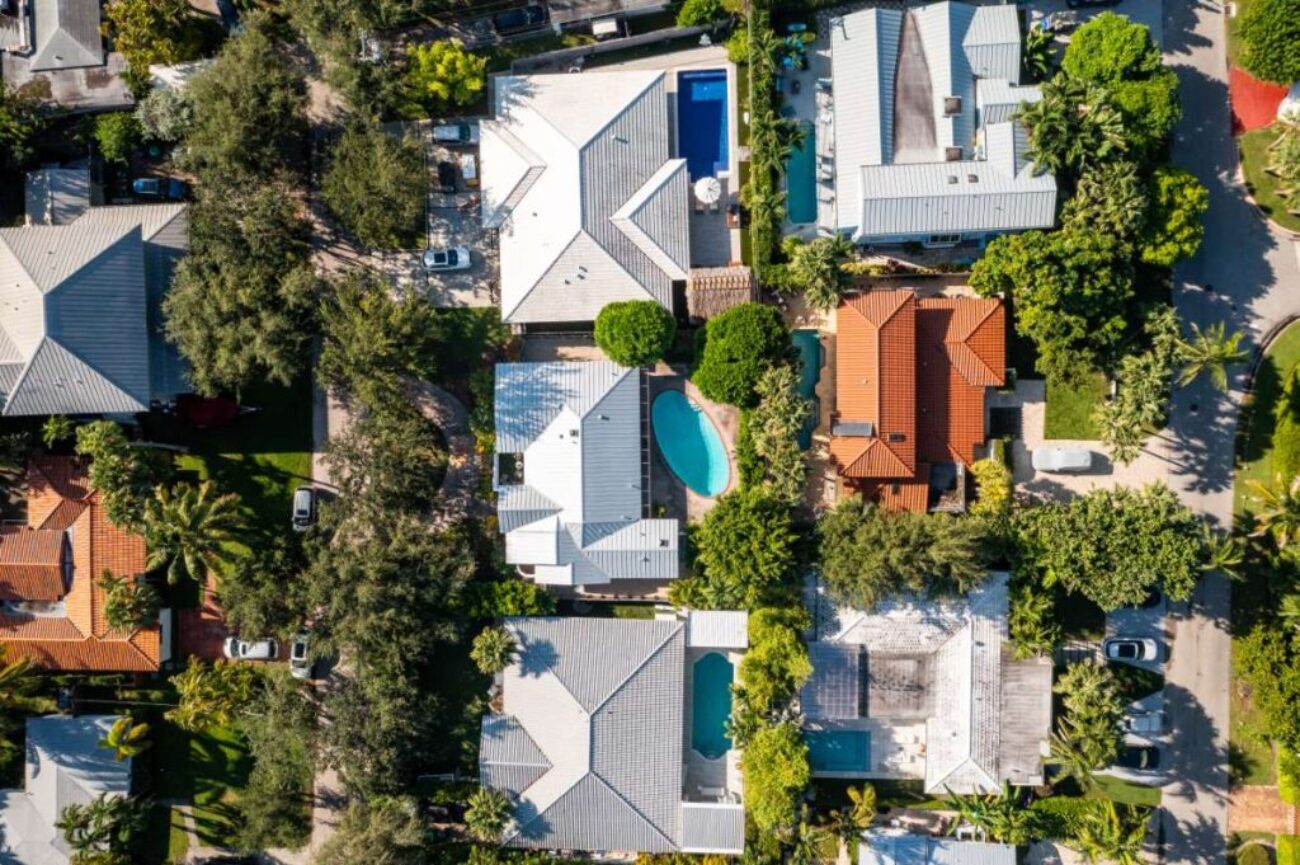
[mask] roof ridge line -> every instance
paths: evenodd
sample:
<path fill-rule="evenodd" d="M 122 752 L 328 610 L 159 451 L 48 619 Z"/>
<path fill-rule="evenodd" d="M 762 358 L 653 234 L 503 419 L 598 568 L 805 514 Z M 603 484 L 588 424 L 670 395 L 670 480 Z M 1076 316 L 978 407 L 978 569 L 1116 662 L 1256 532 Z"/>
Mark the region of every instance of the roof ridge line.
<path fill-rule="evenodd" d="M 656 657 L 671 640 L 684 630 L 685 624 L 679 621 L 674 621 L 676 627 L 650 651 L 644 656 L 640 663 L 635 666 L 624 679 L 612 688 L 608 694 L 587 713 L 589 721 L 598 712 L 634 678 L 637 674 L 643 670 L 650 661 Z M 660 620 L 650 620 L 655 623 Z"/>
<path fill-rule="evenodd" d="M 677 841 L 664 833 L 660 827 L 623 796 L 613 785 L 597 772 L 589 770 L 588 774 L 602 784 L 616 798 L 621 802 L 646 825 L 676 850 L 679 846 Z M 679 797 L 679 811 L 680 809 L 680 795 Z"/>

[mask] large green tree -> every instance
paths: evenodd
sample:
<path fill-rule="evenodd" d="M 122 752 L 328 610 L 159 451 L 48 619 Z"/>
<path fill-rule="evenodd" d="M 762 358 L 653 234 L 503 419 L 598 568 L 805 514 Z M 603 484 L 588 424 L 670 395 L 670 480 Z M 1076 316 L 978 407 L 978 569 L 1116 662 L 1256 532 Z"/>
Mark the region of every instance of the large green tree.
<path fill-rule="evenodd" d="M 1062 222 L 1066 229 L 1077 231 L 1093 231 L 1111 236 L 1126 243 L 1133 243 L 1147 225 L 1150 204 L 1145 186 L 1134 163 L 1121 160 L 1092 167 L 1082 174 L 1074 194 L 1065 204 L 1062 214 Z"/>
<path fill-rule="evenodd" d="M 1300 702 L 1300 653 L 1294 629 L 1262 624 L 1253 628 L 1234 643 L 1233 660 L 1238 677 L 1251 688 L 1251 701 L 1261 714 L 1266 735 L 1278 741 L 1293 752 L 1300 750 L 1300 714 L 1294 709 Z"/>
<path fill-rule="evenodd" d="M 1008 295 L 1014 300 L 1017 333 L 1033 342 L 1039 351 L 1038 368 L 1050 378 L 1070 380 L 1101 366 L 1118 346 L 1125 333 L 1128 304 L 1133 295 L 1132 267 L 1121 243 L 1113 237 L 1092 231 L 1063 230 L 1054 232 L 1031 231 L 994 239 L 972 269 L 970 284 L 983 296 Z"/>
<path fill-rule="evenodd" d="M 757 607 L 781 593 L 793 576 L 797 538 L 788 506 L 756 490 L 742 490 L 723 495 L 701 522 L 694 537 L 701 588 L 705 605 L 715 609 L 749 609 Z"/>
<path fill-rule="evenodd" d="M 1160 589 L 1173 600 L 1187 600 L 1197 582 L 1206 553 L 1202 523 L 1167 486 L 1157 483 L 1138 490 L 1126 487 L 1094 490 L 1069 502 L 1046 504 L 1020 511 L 1016 519 L 1024 564 L 1035 568 L 1048 586 L 1060 586 L 1071 592 L 1083 595 L 1107 611 L 1141 603 L 1153 589 Z"/>
<path fill-rule="evenodd" d="M 168 584 L 176 585 L 186 578 L 203 584 L 210 571 L 230 565 L 229 545 L 236 540 L 244 524 L 238 496 L 232 493 L 219 495 L 209 480 L 196 487 L 185 483 L 172 488 L 161 486 L 156 488 L 154 497 L 145 503 L 143 518 L 145 539 L 149 551 L 148 566 L 151 570 L 167 565 Z"/>
<path fill-rule="evenodd" d="M 358 525 L 370 521 L 390 522 L 395 516 L 412 514 L 425 515 L 437 499 L 447 461 L 445 443 L 437 427 L 414 407 L 393 405 L 383 411 L 373 411 L 355 419 L 342 434 L 332 438 L 325 454 L 332 478 L 341 494 L 330 510 L 340 524 L 354 518 Z"/>
<path fill-rule="evenodd" d="M 170 678 L 179 698 L 179 706 L 164 713 L 167 719 L 187 731 L 200 732 L 214 726 L 229 726 L 253 701 L 261 684 L 261 675 L 253 666 L 217 660 L 210 665 L 196 657 L 192 656 L 186 669 Z"/>
<path fill-rule="evenodd" d="M 103 611 L 107 622 L 111 628 L 126 631 L 131 631 L 151 624 L 157 620 L 160 606 L 160 601 L 157 591 L 150 585 L 135 575 L 116 576 L 106 569 L 98 580 L 104 593 Z"/>
<path fill-rule="evenodd" d="M 306 95 L 303 76 L 292 53 L 276 40 L 274 22 L 263 12 L 246 17 L 242 31 L 227 42 L 211 66 L 194 76 L 187 87 L 194 107 L 194 121 L 184 138 L 183 164 L 199 173 L 201 179 L 222 178 L 232 183 L 255 183 L 300 160 L 306 129 Z"/>
<path fill-rule="evenodd" d="M 18 169 L 24 167 L 35 154 L 31 143 L 46 124 L 46 108 L 32 86 L 16 89 L 7 84 L 0 84 L 0 168 Z"/>
<path fill-rule="evenodd" d="M 221 573 L 217 588 L 218 598 L 226 621 L 240 633 L 257 634 L 288 639 L 302 626 L 307 610 L 304 581 L 299 577 L 306 564 L 300 546 L 281 534 L 255 543 L 249 554 L 236 558 L 232 567 Z"/>
<path fill-rule="evenodd" d="M 347 230 L 364 246 L 371 249 L 410 249 L 423 241 L 427 184 L 423 148 L 414 135 L 398 137 L 384 131 L 373 123 L 352 123 L 329 152 L 329 165 L 321 183 L 321 194 L 326 204 Z"/>
<path fill-rule="evenodd" d="M 1119 804 L 1110 799 L 1090 800 L 1090 805 L 1077 820 L 1073 846 L 1077 847 L 1090 864 L 1109 863 L 1113 865 L 1138 865 L 1146 861 L 1143 854 L 1153 809 L 1144 806 Z"/>
<path fill-rule="evenodd" d="M 627 367 L 650 366 L 662 360 L 672 346 L 676 331 L 676 323 L 671 312 L 654 300 L 630 300 L 606 304 L 596 318 L 594 329 L 594 341 L 610 360 Z"/>
<path fill-rule="evenodd" d="M 149 66 L 154 65 L 168 66 L 198 58 L 201 47 L 201 38 L 197 29 L 194 12 L 186 0 L 113 0 L 104 6 L 106 29 L 116 51 L 122 54 L 128 65 L 134 86 L 149 82 Z"/>
<path fill-rule="evenodd" d="M 113 796 L 102 794 L 87 802 L 66 804 L 56 820 L 53 826 L 59 830 L 75 862 L 94 862 L 96 857 L 115 863 L 129 861 L 124 858 L 130 851 L 132 840 L 147 826 L 150 807 L 146 801 L 129 796 Z"/>
<path fill-rule="evenodd" d="M 1300 43 L 1300 17 L 1295 0 L 1253 0 L 1246 8 L 1237 29 L 1243 44 L 1241 63 L 1252 75 L 1263 80 L 1288 86 L 1300 78 L 1300 53 L 1295 49 Z"/>
<path fill-rule="evenodd" d="M 1170 166 L 1160 166 L 1155 170 L 1151 182 L 1151 210 L 1141 248 L 1142 261 L 1164 267 L 1171 267 L 1195 254 L 1204 235 L 1203 215 L 1209 207 L 1208 191 L 1190 172 Z"/>
<path fill-rule="evenodd" d="M 706 325 L 703 352 L 692 380 L 707 399 L 743 407 L 753 406 L 757 401 L 755 387 L 766 369 L 789 353 L 791 347 L 789 334 L 778 310 L 774 307 L 758 303 L 746 303 L 732 308 L 712 319 Z"/>
<path fill-rule="evenodd" d="M 409 47 L 406 80 L 410 101 L 430 108 L 445 109 L 468 105 L 478 99 L 486 84 L 486 58 L 468 51 L 460 41 L 455 39 L 441 39 Z"/>
<path fill-rule="evenodd" d="M 309 356 L 308 342 L 314 331 L 321 285 L 307 259 L 310 225 L 300 216 L 293 189 L 283 179 L 263 181 L 251 186 L 218 182 L 203 187 L 198 201 L 189 209 L 191 251 L 178 265 L 171 290 L 164 300 L 166 334 L 189 362 L 192 382 L 199 393 L 212 394 L 267 380 L 287 385 L 302 371 Z"/>
<path fill-rule="evenodd" d="M 872 610 L 880 601 L 899 593 L 939 595 L 967 592 L 987 576 L 983 555 L 980 523 L 974 520 L 909 512 L 889 513 L 856 497 L 844 500 L 822 517 L 818 525 L 822 574 L 829 591 L 838 601 L 863 610 Z"/>
<path fill-rule="evenodd" d="M 739 669 L 739 683 L 736 687 L 737 696 L 747 709 L 766 719 L 772 719 L 785 708 L 813 672 L 807 649 L 800 636 L 800 631 L 809 626 L 808 614 L 801 607 L 760 608 L 751 613 L 749 619 L 749 648 L 742 657 Z"/>
<path fill-rule="evenodd" d="M 800 729 L 795 723 L 786 722 L 759 730 L 751 739 L 740 758 L 746 784 L 745 805 L 750 817 L 759 831 L 770 832 L 792 826 L 796 819 L 798 801 L 811 779 L 808 749 Z"/>
<path fill-rule="evenodd" d="M 427 860 L 424 845 L 425 829 L 417 803 L 411 799 L 379 797 L 363 801 L 353 800 L 343 812 L 337 830 L 323 846 L 312 861 L 317 865 L 354 865 L 360 861 L 377 865 L 419 865 Z"/>
<path fill-rule="evenodd" d="M 242 720 L 240 728 L 248 745 L 253 765 L 238 804 L 239 818 L 236 838 L 239 849 L 298 848 L 310 839 L 311 825 L 309 801 L 315 763 L 315 708 L 302 683 L 292 678 L 282 669 L 267 675 L 264 689 Z"/>
<path fill-rule="evenodd" d="M 1042 97 L 1037 102 L 1023 103 L 1017 115 L 1027 128 L 1029 133 L 1028 156 L 1038 170 L 1051 172 L 1067 180 L 1094 166 L 1123 157 L 1130 148 L 1123 117 L 1114 105 L 1110 91 L 1099 85 L 1060 73 L 1041 87 Z"/>
<path fill-rule="evenodd" d="M 805 243 L 795 242 L 788 247 L 789 256 L 788 275 L 791 285 L 802 292 L 809 307 L 825 312 L 835 308 L 849 283 L 848 277 L 841 268 L 842 264 L 853 256 L 855 249 L 851 241 L 843 235 L 836 234 L 831 237 L 821 237 Z"/>
<path fill-rule="evenodd" d="M 152 488 L 167 477 L 167 466 L 157 456 L 158 452 L 132 445 L 121 426 L 111 421 L 96 421 L 76 427 L 76 453 L 91 458 L 88 474 L 91 487 L 99 492 L 108 518 L 116 525 L 137 530 L 142 524 L 144 508 L 151 495 Z"/>

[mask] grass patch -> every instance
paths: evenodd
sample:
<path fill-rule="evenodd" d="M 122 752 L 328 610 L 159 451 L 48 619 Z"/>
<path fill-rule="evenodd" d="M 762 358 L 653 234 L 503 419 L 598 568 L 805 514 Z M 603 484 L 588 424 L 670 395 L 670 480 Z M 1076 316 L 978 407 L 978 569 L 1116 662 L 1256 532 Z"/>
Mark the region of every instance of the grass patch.
<path fill-rule="evenodd" d="M 1283 834 L 1276 837 L 1277 865 L 1300 865 L 1300 836 Z"/>
<path fill-rule="evenodd" d="M 1280 129 L 1275 125 L 1245 133 L 1238 138 L 1238 146 L 1242 169 L 1247 187 L 1256 203 L 1267 216 L 1282 227 L 1291 231 L 1300 231 L 1300 216 L 1288 212 L 1286 203 L 1277 193 L 1278 179 L 1266 171 L 1268 160 L 1267 148 L 1277 139 Z"/>
<path fill-rule="evenodd" d="M 876 790 L 878 808 L 882 809 L 891 807 L 929 809 L 948 809 L 945 799 L 933 796 L 924 792 L 924 785 L 923 781 L 899 780 L 874 780 L 869 782 Z"/>
<path fill-rule="evenodd" d="M 1107 775 L 1094 775 L 1095 787 L 1086 798 L 1099 799 L 1108 799 L 1121 804 L 1157 807 L 1161 804 L 1161 792 L 1159 788 L 1140 785 Z"/>
<path fill-rule="evenodd" d="M 246 744 L 240 735 L 231 728 L 214 727 L 203 733 L 191 734 L 170 723 L 164 723 L 155 728 L 154 788 L 157 799 L 192 803 L 196 834 L 203 846 L 229 846 L 236 828 L 238 793 L 247 783 L 252 763 Z M 172 815 L 170 835 L 175 835 L 179 815 Z M 169 848 L 175 845 L 175 840 L 169 842 Z"/>
<path fill-rule="evenodd" d="M 150 811 L 148 823 L 137 847 L 134 851 L 142 865 L 177 865 L 186 861 L 188 850 L 188 838 L 181 813 L 178 809 L 165 805 L 155 804 Z"/>
<path fill-rule="evenodd" d="M 1277 427 L 1277 405 L 1281 398 L 1285 382 L 1300 363 L 1300 321 L 1284 329 L 1271 344 L 1257 371 L 1247 403 L 1244 407 L 1238 429 L 1235 501 L 1234 511 L 1240 515 L 1248 510 L 1246 482 L 1252 480 L 1268 484 L 1276 472 L 1273 457 L 1279 443 L 1276 439 Z"/>
<path fill-rule="evenodd" d="M 1234 0 L 1235 15 L 1227 19 L 1227 52 L 1229 64 L 1240 66 L 1240 57 L 1243 51 L 1243 44 L 1240 35 L 1240 24 L 1246 11 L 1252 5 L 1252 0 Z"/>
<path fill-rule="evenodd" d="M 1049 380 L 1046 387 L 1046 411 L 1044 429 L 1044 439 L 1095 440 L 1100 436 L 1093 419 L 1094 409 L 1105 400 L 1108 389 L 1106 377 L 1098 372 L 1080 377 L 1078 384 L 1065 384 Z"/>

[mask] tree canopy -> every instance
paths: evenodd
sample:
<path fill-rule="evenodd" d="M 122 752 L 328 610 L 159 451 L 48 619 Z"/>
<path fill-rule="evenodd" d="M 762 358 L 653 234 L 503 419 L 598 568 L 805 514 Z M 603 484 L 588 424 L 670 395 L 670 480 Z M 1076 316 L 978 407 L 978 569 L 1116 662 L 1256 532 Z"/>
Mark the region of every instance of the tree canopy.
<path fill-rule="evenodd" d="M 1125 335 L 1127 306 L 1133 295 L 1132 267 L 1115 238 L 1092 231 L 1083 232 L 1066 229 L 1054 232 L 1031 231 L 994 239 L 972 269 L 970 284 L 983 296 L 1009 294 L 1015 304 L 1017 333 L 1034 342 L 1039 352 L 1038 369 L 1050 378 L 1070 379 L 1101 366 Z"/>
<path fill-rule="evenodd" d="M 983 558 L 980 523 L 974 520 L 908 512 L 889 513 L 856 497 L 844 500 L 822 517 L 818 525 L 822 574 L 830 593 L 840 602 L 861 610 L 870 610 L 887 597 L 904 592 L 931 595 L 966 593 L 988 575 Z"/>
<path fill-rule="evenodd" d="M 1152 589 L 1160 589 L 1173 600 L 1187 600 L 1196 584 L 1206 552 L 1202 522 L 1180 503 L 1175 493 L 1163 484 L 1154 484 L 1138 490 L 1126 487 L 1099 489 L 1065 503 L 1050 503 L 1018 512 L 1017 519 L 1022 555 L 1027 565 L 1034 567 L 1049 587 L 1057 585 L 1088 598 L 1106 611 L 1142 603 Z"/>
<path fill-rule="evenodd" d="M 762 605 L 785 586 L 794 573 L 796 538 L 789 507 L 757 490 L 740 490 L 722 496 L 701 522 L 694 537 L 699 575 L 698 579 L 705 606 L 715 609 L 751 609 Z"/>
<path fill-rule="evenodd" d="M 1295 49 L 1300 43 L 1300 18 L 1295 0 L 1253 0 L 1246 8 L 1237 27 L 1244 48 L 1240 62 L 1246 70 L 1259 79 L 1288 86 L 1300 78 L 1300 53 Z"/>
<path fill-rule="evenodd" d="M 305 583 L 300 577 L 306 563 L 299 546 L 281 535 L 272 539 L 255 544 L 248 555 L 237 558 L 231 569 L 221 574 L 217 588 L 217 594 L 227 622 L 241 633 L 265 635 L 288 639 L 300 628 L 306 615 Z"/>
<path fill-rule="evenodd" d="M 478 99 L 486 84 L 486 58 L 468 51 L 460 41 L 455 39 L 441 39 L 410 46 L 408 52 L 407 84 L 410 101 L 432 108 L 448 108 L 467 105 Z"/>
<path fill-rule="evenodd" d="M 796 818 L 798 801 L 811 779 L 808 747 L 797 724 L 787 722 L 760 729 L 750 740 L 740 757 L 746 783 L 745 796 L 746 809 L 759 830 L 769 832 L 791 826 Z"/>
<path fill-rule="evenodd" d="M 1142 261 L 1164 267 L 1171 267 L 1195 254 L 1204 235 L 1203 216 L 1209 205 L 1208 191 L 1191 172 L 1170 166 L 1161 166 L 1155 170 L 1151 183 L 1151 211 L 1141 249 Z"/>
<path fill-rule="evenodd" d="M 149 81 L 149 66 L 154 65 L 171 65 L 198 58 L 202 41 L 193 11 L 186 0 L 113 0 L 104 7 L 105 22 L 115 50 L 123 55 L 130 70 L 133 89 Z"/>
<path fill-rule="evenodd" d="M 0 168 L 16 169 L 25 166 L 33 156 L 32 141 L 46 124 L 46 108 L 33 87 L 29 86 L 18 89 L 0 82 Z"/>
<path fill-rule="evenodd" d="M 330 161 L 321 185 L 321 194 L 326 204 L 347 230 L 364 246 L 371 249 L 411 249 L 424 239 L 426 176 L 423 147 L 413 135 L 397 137 L 370 123 L 352 123 L 330 151 Z"/>
<path fill-rule="evenodd" d="M 798 438 L 808 419 L 810 410 L 809 404 L 798 391 L 799 376 L 792 365 L 782 364 L 767 369 L 760 377 L 755 387 L 759 405 L 745 413 L 743 424 L 748 447 L 752 449 L 754 465 L 748 467 L 748 478 L 742 470 L 742 484 L 754 484 L 771 496 L 790 506 L 797 505 L 804 497 L 806 466 Z M 742 461 L 741 448 L 738 444 L 737 463 Z"/>
<path fill-rule="evenodd" d="M 377 865 L 418 865 L 425 861 L 424 839 L 425 827 L 415 800 L 385 797 L 364 801 L 353 800 L 342 813 L 337 830 L 322 847 L 313 860 L 318 865 L 354 865 L 359 862 L 368 862 Z"/>
<path fill-rule="evenodd" d="M 672 346 L 676 331 L 676 323 L 671 312 L 654 300 L 632 300 L 609 303 L 602 308 L 595 321 L 594 338 L 597 346 L 614 362 L 626 367 L 650 366 L 662 360 Z"/>
<path fill-rule="evenodd" d="M 758 401 L 755 388 L 764 371 L 771 365 L 789 353 L 791 347 L 789 334 L 779 312 L 775 307 L 758 303 L 746 303 L 735 307 L 710 320 L 705 327 L 705 341 L 701 358 L 692 379 L 705 398 L 742 407 L 750 407 Z"/>

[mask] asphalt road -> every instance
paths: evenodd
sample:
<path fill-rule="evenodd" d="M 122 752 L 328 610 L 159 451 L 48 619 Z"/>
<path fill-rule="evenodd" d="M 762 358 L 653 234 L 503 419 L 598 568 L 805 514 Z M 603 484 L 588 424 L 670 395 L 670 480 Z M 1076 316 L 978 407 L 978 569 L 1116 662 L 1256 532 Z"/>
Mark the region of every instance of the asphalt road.
<path fill-rule="evenodd" d="M 1205 240 L 1198 254 L 1175 272 L 1175 302 L 1183 319 L 1205 326 L 1221 320 L 1246 333 L 1252 349 L 1273 326 L 1300 311 L 1300 264 L 1292 237 L 1274 230 L 1248 200 L 1236 177 L 1237 162 L 1228 103 L 1225 22 L 1222 6 L 1203 0 L 1164 0 L 1164 57 L 1180 76 L 1184 115 L 1173 145 L 1173 162 L 1195 173 L 1211 192 Z M 1164 862 L 1217 864 L 1224 862 L 1227 818 L 1229 692 L 1231 677 L 1229 634 L 1230 586 L 1225 577 L 1207 576 L 1190 603 L 1171 609 L 1172 651 L 1167 670 L 1166 707 L 1175 736 L 1167 752 L 1173 783 L 1165 788 L 1162 820 Z M 1233 442 L 1245 368 L 1236 371 L 1231 395 L 1218 394 L 1205 380 L 1174 393 L 1170 429 L 1175 441 L 1168 478 L 1188 505 L 1224 527 L 1231 523 Z"/>

